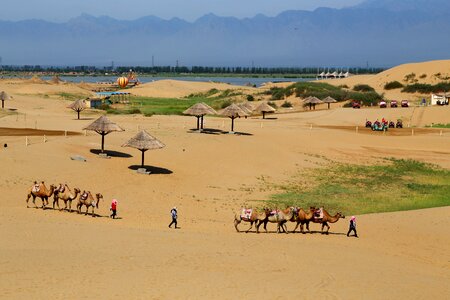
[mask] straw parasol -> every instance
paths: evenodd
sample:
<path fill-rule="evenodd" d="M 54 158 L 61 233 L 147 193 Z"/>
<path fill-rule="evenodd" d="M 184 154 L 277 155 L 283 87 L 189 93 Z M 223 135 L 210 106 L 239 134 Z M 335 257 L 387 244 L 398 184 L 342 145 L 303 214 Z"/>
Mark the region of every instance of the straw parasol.
<path fill-rule="evenodd" d="M 304 99 L 304 103 L 309 105 L 310 111 L 312 108 L 312 106 L 315 110 L 315 105 L 318 104 L 324 103 L 321 100 L 316 97 L 311 96 Z"/>
<path fill-rule="evenodd" d="M 5 91 L 1 91 L 3 92 L 0 92 L 0 99 L 2 103 L 2 110 L 4 107 L 4 101 L 6 100 L 10 100 L 11 98 Z"/>
<path fill-rule="evenodd" d="M 122 147 L 130 147 L 135 148 L 141 151 L 142 155 L 141 166 L 144 167 L 144 155 L 145 151 L 150 150 L 159 149 L 165 147 L 165 144 L 164 144 L 160 141 L 151 135 L 147 132 L 147 131 L 143 130 L 139 132 L 135 135 L 135 136 L 122 145 Z"/>
<path fill-rule="evenodd" d="M 328 104 L 328 109 L 330 109 L 330 103 L 335 103 L 338 101 L 333 98 L 329 96 L 327 97 L 321 101 Z"/>
<path fill-rule="evenodd" d="M 67 107 L 77 112 L 78 118 L 76 119 L 80 119 L 80 112 L 84 110 L 86 107 L 86 105 L 85 100 L 81 99 L 79 100 L 77 100 L 68 106 Z"/>
<path fill-rule="evenodd" d="M 88 126 L 82 129 L 94 131 L 101 135 L 102 137 L 101 151 L 103 154 L 104 150 L 104 136 L 112 132 L 117 131 L 123 131 L 125 130 L 115 123 L 111 121 L 105 116 L 102 116 L 96 120 Z"/>
<path fill-rule="evenodd" d="M 197 117 L 197 130 L 200 130 L 200 118 L 201 120 L 201 129 L 203 129 L 203 116 L 207 114 L 217 114 L 217 112 L 212 108 L 206 104 L 204 103 L 197 103 L 192 106 L 183 112 L 183 114 L 189 115 Z"/>
<path fill-rule="evenodd" d="M 231 118 L 232 122 L 231 127 L 231 132 L 235 131 L 234 130 L 234 119 L 238 117 L 248 116 L 248 114 L 238 106 L 237 105 L 233 103 L 224 109 L 220 114 L 220 115 L 225 116 Z"/>
<path fill-rule="evenodd" d="M 276 109 L 269 105 L 265 102 L 263 102 L 254 110 L 263 114 L 263 119 L 265 119 L 265 114 L 268 113 L 272 113 L 276 111 Z"/>

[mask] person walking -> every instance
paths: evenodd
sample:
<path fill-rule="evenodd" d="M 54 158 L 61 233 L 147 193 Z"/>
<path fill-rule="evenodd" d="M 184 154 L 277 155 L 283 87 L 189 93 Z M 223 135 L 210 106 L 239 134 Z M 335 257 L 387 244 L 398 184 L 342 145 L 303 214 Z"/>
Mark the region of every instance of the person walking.
<path fill-rule="evenodd" d="M 356 217 L 354 216 L 352 216 L 350 220 L 349 226 L 349 230 L 347 234 L 347 237 L 349 237 L 349 236 L 352 231 L 354 232 L 354 236 L 357 237 L 358 237 L 356 230 Z"/>
<path fill-rule="evenodd" d="M 173 207 L 170 212 L 171 213 L 172 221 L 169 225 L 168 227 L 171 228 L 171 227 L 174 223 L 176 229 L 177 227 L 178 229 L 177 224 L 177 208 L 175 207 Z"/>
<path fill-rule="evenodd" d="M 115 219 L 117 211 L 117 207 L 118 201 L 115 199 L 113 199 L 111 203 L 110 209 L 112 213 L 111 213 L 110 217 L 114 219 Z"/>

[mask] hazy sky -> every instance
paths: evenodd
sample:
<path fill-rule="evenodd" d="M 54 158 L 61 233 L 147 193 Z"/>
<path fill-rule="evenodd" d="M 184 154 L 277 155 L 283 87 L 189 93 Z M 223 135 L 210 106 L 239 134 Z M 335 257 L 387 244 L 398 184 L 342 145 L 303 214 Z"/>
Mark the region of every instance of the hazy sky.
<path fill-rule="evenodd" d="M 362 2 L 362 0 L 135 0 L 129 1 L 117 0 L 1 0 L 0 20 L 41 19 L 60 22 L 65 21 L 82 13 L 87 13 L 95 16 L 106 15 L 119 19 L 136 19 L 143 16 L 153 15 L 166 19 L 177 17 L 192 21 L 201 16 L 211 12 L 220 16 L 251 17 L 259 13 L 272 16 L 286 10 L 312 10 L 318 7 L 329 7 L 340 8 Z"/>

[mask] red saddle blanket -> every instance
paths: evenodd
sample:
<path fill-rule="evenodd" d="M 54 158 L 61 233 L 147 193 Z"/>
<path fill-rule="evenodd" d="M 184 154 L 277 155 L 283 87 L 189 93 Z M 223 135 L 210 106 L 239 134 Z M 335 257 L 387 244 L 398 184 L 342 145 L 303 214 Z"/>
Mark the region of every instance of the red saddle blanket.
<path fill-rule="evenodd" d="M 243 208 L 241 212 L 241 219 L 245 220 L 249 220 L 251 219 L 252 211 L 254 210 L 250 209 Z"/>

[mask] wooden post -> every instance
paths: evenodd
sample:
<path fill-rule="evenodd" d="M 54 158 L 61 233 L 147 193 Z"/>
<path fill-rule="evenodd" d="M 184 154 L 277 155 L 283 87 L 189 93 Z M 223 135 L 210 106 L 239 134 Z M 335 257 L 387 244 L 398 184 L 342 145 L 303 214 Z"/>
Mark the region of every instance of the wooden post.
<path fill-rule="evenodd" d="M 356 127 L 356 133 L 358 133 L 358 129 L 359 129 L 357 125 Z"/>
<path fill-rule="evenodd" d="M 87 136 L 87 130 L 84 130 L 84 135 Z"/>
<path fill-rule="evenodd" d="M 35 129 L 37 129 L 37 120 L 35 120 Z"/>
<path fill-rule="evenodd" d="M 67 130 L 64 131 L 64 136 L 67 137 Z"/>
<path fill-rule="evenodd" d="M 441 129 L 440 131 L 440 136 L 442 136 L 442 132 L 443 133 Z"/>
<path fill-rule="evenodd" d="M 260 125 L 260 128 L 263 128 L 263 123 L 261 121 Z"/>
<path fill-rule="evenodd" d="M 314 125 L 310 124 L 310 130 L 312 130 L 313 126 Z"/>
<path fill-rule="evenodd" d="M 45 134 L 43 137 L 43 141 L 45 144 L 47 140 Z"/>
<path fill-rule="evenodd" d="M 411 134 L 413 137 L 414 135 L 414 129 L 412 129 Z"/>
<path fill-rule="evenodd" d="M 25 144 L 27 147 L 28 145 L 28 137 L 26 135 Z"/>

